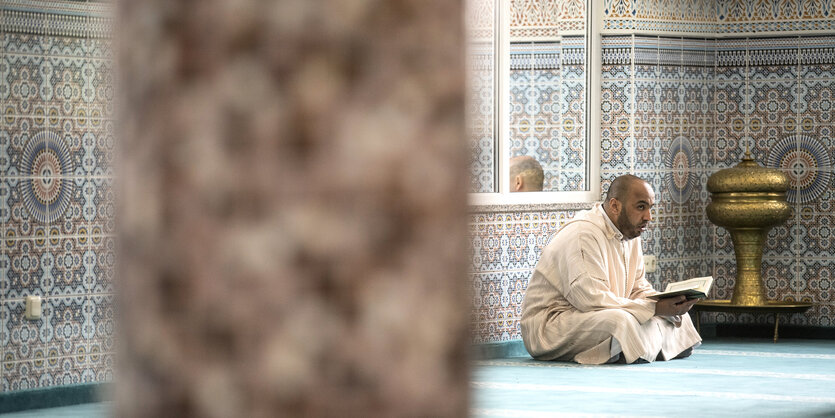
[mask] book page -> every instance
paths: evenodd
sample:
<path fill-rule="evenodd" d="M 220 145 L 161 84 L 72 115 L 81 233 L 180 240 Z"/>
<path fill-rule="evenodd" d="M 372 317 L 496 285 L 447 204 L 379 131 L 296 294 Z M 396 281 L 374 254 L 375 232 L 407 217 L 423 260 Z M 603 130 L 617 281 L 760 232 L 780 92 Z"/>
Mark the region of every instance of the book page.
<path fill-rule="evenodd" d="M 703 293 L 707 293 L 711 285 L 713 280 L 712 276 L 706 276 L 708 277 L 703 277 L 691 279 L 679 282 L 673 283 L 668 284 L 665 290 L 665 292 L 675 291 L 689 289 L 696 289 L 702 291 Z"/>

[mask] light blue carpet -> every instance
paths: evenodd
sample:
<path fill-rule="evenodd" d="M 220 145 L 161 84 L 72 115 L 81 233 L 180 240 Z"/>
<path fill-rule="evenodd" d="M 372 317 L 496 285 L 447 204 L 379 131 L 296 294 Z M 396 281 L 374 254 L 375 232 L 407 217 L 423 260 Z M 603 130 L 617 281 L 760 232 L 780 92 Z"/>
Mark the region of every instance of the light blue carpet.
<path fill-rule="evenodd" d="M 585 366 L 569 363 L 536 361 L 530 358 L 518 357 L 475 362 L 472 374 L 472 416 L 521 417 L 585 416 L 604 417 L 835 417 L 835 340 L 782 340 L 775 344 L 768 340 L 708 340 L 687 359 L 636 365 Z M 24 411 L 0 415 L 4 418 L 105 418 L 110 416 L 110 402 L 105 402 L 48 409 Z"/>
<path fill-rule="evenodd" d="M 835 416 L 835 340 L 782 340 L 776 344 L 768 340 L 707 340 L 687 359 L 647 364 L 588 366 L 558 362 L 542 362 L 520 357 L 475 362 L 471 379 L 473 416 L 510 416 L 533 417 L 565 416 L 740 417 L 814 417 Z"/>

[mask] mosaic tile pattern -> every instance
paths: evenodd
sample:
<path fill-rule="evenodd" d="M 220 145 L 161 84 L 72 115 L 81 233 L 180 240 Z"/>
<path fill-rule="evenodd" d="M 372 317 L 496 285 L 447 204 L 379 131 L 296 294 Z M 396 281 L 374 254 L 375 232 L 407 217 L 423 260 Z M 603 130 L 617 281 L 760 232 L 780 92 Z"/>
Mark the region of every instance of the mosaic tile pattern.
<path fill-rule="evenodd" d="M 809 1 L 787 0 L 762 1 L 748 0 L 604 0 L 604 30 L 608 32 L 626 31 L 630 30 L 680 33 L 693 36 L 723 34 L 762 33 L 777 33 L 793 31 L 824 31 L 833 29 L 835 22 L 832 18 L 835 13 L 835 5 L 828 1 Z"/>
<path fill-rule="evenodd" d="M 835 6 L 832 2 L 822 1 L 812 1 L 806 2 L 794 0 L 762 1 L 740 0 L 716 0 L 717 30 L 726 33 L 755 32 L 776 32 L 814 30 L 831 30 L 835 22 L 831 18 L 835 13 Z"/>
<path fill-rule="evenodd" d="M 585 145 L 585 52 L 584 41 L 586 0 L 521 0 L 509 2 L 511 55 L 510 94 L 510 110 L 509 143 L 511 156 L 528 155 L 537 158 L 545 171 L 544 190 L 582 191 L 587 189 L 586 168 L 589 151 Z M 495 167 L 496 143 L 493 67 L 493 49 L 495 40 L 490 29 L 494 10 L 487 0 L 472 0 L 466 3 L 467 20 L 470 24 L 470 98 L 468 105 L 471 138 L 470 185 L 471 192 L 497 192 Z"/>
<path fill-rule="evenodd" d="M 604 0 L 604 30 L 631 30 L 696 33 L 716 33 L 716 9 L 714 0 Z"/>
<path fill-rule="evenodd" d="M 696 186 L 696 174 L 693 170 L 695 157 L 690 140 L 684 136 L 680 136 L 675 138 L 666 153 L 664 159 L 665 168 L 669 170 L 666 174 L 666 179 L 668 187 L 671 191 L 671 196 L 673 201 L 680 204 L 688 200 Z"/>
<path fill-rule="evenodd" d="M 770 167 L 779 168 L 788 174 L 790 182 L 790 188 L 787 194 L 787 200 L 791 203 L 807 203 L 817 200 L 827 189 L 831 188 L 831 182 L 832 172 L 820 168 L 831 167 L 830 151 L 826 148 L 820 140 L 810 136 L 802 135 L 792 135 L 786 137 L 769 147 L 767 162 Z"/>
<path fill-rule="evenodd" d="M 586 0 L 515 0 L 510 2 L 510 32 L 511 38 L 519 38 L 532 39 L 543 38 L 547 39 L 567 34 L 582 34 L 585 30 L 586 8 Z"/>
<path fill-rule="evenodd" d="M 563 42 L 539 42 L 511 43 L 510 96 L 510 156 L 527 155 L 536 158 L 543 167 L 545 178 L 544 190 L 556 190 L 565 191 L 586 190 L 585 171 L 588 150 L 585 145 L 584 112 L 583 50 L 578 38 L 563 38 Z"/>
<path fill-rule="evenodd" d="M 110 3 L 105 1 L 96 1 L 84 2 L 67 0 L 51 1 L 25 0 L 4 0 L 2 7 L 3 12 L 0 16 L 0 25 L 8 32 L 64 37 L 108 38 L 112 35 L 113 25 L 111 15 L 112 7 Z"/>
<path fill-rule="evenodd" d="M 470 154 L 469 168 L 470 174 L 470 192 L 496 192 L 497 186 L 494 171 L 496 150 L 496 117 L 494 84 L 495 60 L 495 2 L 491 0 L 466 0 L 464 4 L 468 44 L 467 51 L 467 91 L 466 104 L 467 130 L 469 134 Z"/>
<path fill-rule="evenodd" d="M 494 37 L 495 13 L 495 2 L 492 0 L 464 0 L 464 18 L 466 23 L 465 28 L 467 31 L 468 38 L 477 42 L 491 42 Z"/>
<path fill-rule="evenodd" d="M 470 135 L 471 160 L 469 164 L 471 181 L 470 190 L 474 192 L 494 192 L 497 188 L 494 172 L 496 148 L 496 137 L 495 133 L 496 125 L 494 83 L 494 52 L 492 42 L 471 43 L 468 54 L 468 92 L 467 103 L 468 131 Z"/>
<path fill-rule="evenodd" d="M 112 165 L 114 143 L 112 124 L 113 83 L 110 40 L 109 3 L 98 2 L 11 0 L 2 2 L 0 70 L 0 218 L 0 346 L 2 392 L 66 384 L 112 380 L 112 284 L 114 267 Z M 39 294 L 43 299 L 43 318 L 32 321 L 23 319 L 24 297 Z"/>
<path fill-rule="evenodd" d="M 544 247 L 558 228 L 574 215 L 574 211 L 553 212 L 479 213 L 471 215 L 470 221 L 471 231 L 471 245 L 474 255 L 473 271 L 470 276 L 472 285 L 471 294 L 473 305 L 472 321 L 474 342 L 506 341 L 520 338 L 519 321 L 523 297 L 532 271 Z"/>

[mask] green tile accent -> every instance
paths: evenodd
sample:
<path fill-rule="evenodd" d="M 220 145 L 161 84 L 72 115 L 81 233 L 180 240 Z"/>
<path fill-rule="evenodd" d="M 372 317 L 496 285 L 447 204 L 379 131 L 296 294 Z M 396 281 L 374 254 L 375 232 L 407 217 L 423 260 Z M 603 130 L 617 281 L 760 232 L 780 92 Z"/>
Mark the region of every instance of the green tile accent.
<path fill-rule="evenodd" d="M 483 360 L 500 358 L 519 357 L 531 357 L 525 348 L 523 341 L 520 339 L 502 342 L 477 344 L 472 346 L 471 353 L 471 358 L 477 360 Z"/>
<path fill-rule="evenodd" d="M 91 383 L 85 384 L 67 385 L 45 388 L 15 391 L 0 393 L 0 413 L 5 413 L 25 410 L 49 408 L 97 402 L 102 402 L 110 390 L 110 383 Z"/>

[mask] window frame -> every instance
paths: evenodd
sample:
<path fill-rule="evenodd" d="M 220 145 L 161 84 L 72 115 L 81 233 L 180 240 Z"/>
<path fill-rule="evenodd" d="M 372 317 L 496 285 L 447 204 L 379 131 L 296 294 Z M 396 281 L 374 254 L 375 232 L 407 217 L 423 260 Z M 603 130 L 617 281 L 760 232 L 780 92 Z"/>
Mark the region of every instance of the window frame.
<path fill-rule="evenodd" d="M 602 7 L 595 7 L 595 0 L 586 0 L 585 71 L 585 124 L 587 151 L 586 178 L 589 189 L 585 191 L 551 191 L 510 193 L 508 160 L 509 161 L 510 39 L 510 0 L 496 0 L 494 8 L 497 12 L 496 21 L 498 28 L 495 43 L 494 66 L 497 70 L 494 79 L 494 91 L 499 92 L 494 97 L 494 108 L 496 112 L 494 119 L 494 141 L 496 153 L 493 171 L 498 174 L 498 192 L 470 192 L 468 198 L 470 206 L 494 206 L 499 205 L 589 203 L 600 201 L 600 155 L 601 105 L 600 101 L 602 56 L 601 37 L 603 18 Z"/>

